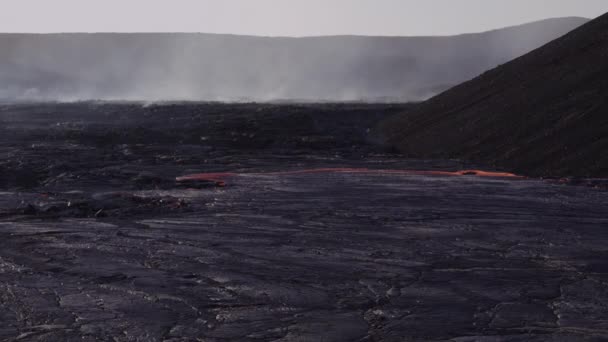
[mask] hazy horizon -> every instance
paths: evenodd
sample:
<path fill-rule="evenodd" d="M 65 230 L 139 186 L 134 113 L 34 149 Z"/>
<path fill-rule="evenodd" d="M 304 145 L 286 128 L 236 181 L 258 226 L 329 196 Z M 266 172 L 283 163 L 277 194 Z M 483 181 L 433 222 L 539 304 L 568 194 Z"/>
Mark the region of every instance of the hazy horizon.
<path fill-rule="evenodd" d="M 566 18 L 484 33 L 445 38 L 437 37 L 411 37 L 393 38 L 371 37 L 341 37 L 308 39 L 236 37 L 189 34 L 127 35 L 98 34 L 37 36 L 0 34 L 0 99 L 45 100 L 126 100 L 149 101 L 195 100 L 212 101 L 278 101 L 283 100 L 330 101 L 403 102 L 424 100 L 496 66 L 528 52 L 566 33 L 584 23 L 586 19 Z"/>
<path fill-rule="evenodd" d="M 377 35 L 355 34 L 316 35 L 304 36 L 280 36 L 247 34 L 229 33 L 199 32 L 169 31 L 127 31 L 123 32 L 105 31 L 84 31 L 62 32 L 0 32 L 0 34 L 19 35 L 75 35 L 116 34 L 133 35 L 170 35 L 174 34 L 203 35 L 230 36 L 236 36 L 258 38 L 300 39 L 313 38 L 351 37 L 363 37 L 372 38 L 376 37 L 397 38 L 432 38 L 451 37 L 463 35 L 472 35 L 479 34 L 522 26 L 557 19 L 575 19 L 592 20 L 593 18 L 578 16 L 567 16 L 563 17 L 554 17 L 500 27 L 493 28 L 481 31 L 469 32 L 441 35 L 414 35 L 410 36 L 404 35 L 399 36 L 395 35 Z"/>
<path fill-rule="evenodd" d="M 127 2 L 116 0 L 96 1 L 58 0 L 53 2 L 36 0 L 5 0 L 0 19 L 0 33 L 200 33 L 276 37 L 311 37 L 345 35 L 380 36 L 446 36 L 482 32 L 554 18 L 569 17 L 579 17 L 592 19 L 608 11 L 608 2 L 601 0 L 574 1 L 570 0 L 514 0 L 510 1 L 472 0 L 449 1 L 445 0 L 430 0 L 423 2 L 407 0 L 334 0 L 330 1 L 314 0 L 293 0 L 289 1 L 269 0 L 250 1 L 246 0 L 180 0 L 169 2 L 157 0 L 131 0 Z"/>

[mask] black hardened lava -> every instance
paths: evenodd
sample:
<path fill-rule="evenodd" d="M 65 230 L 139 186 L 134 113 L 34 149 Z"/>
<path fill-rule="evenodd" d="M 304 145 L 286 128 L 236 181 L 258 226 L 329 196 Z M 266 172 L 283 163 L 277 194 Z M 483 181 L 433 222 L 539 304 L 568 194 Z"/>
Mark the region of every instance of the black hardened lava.
<path fill-rule="evenodd" d="M 480 75 L 445 92 L 422 104 L 412 111 L 407 111 L 388 120 L 378 127 L 378 135 L 405 154 L 418 158 L 457 158 L 477 161 L 506 168 L 514 172 L 543 177 L 551 176 L 608 177 L 608 13 L 532 52 Z"/>
<path fill-rule="evenodd" d="M 338 105 L 190 104 L 158 105 L 76 103 L 1 106 L 0 125 L 0 341 L 539 341 L 600 341 L 608 339 L 608 191 L 596 186 L 573 186 L 505 174 L 466 171 L 485 168 L 452 160 L 408 160 L 368 144 L 368 129 L 384 117 L 408 109 L 405 105 Z"/>

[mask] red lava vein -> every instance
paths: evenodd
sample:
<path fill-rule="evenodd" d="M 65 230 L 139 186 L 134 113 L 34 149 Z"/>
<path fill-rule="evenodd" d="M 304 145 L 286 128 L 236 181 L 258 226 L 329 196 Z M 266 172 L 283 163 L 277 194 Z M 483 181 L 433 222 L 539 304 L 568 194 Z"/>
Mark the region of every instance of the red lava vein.
<path fill-rule="evenodd" d="M 443 171 L 399 170 L 383 169 L 355 168 L 317 168 L 315 169 L 310 169 L 289 171 L 269 172 L 245 173 L 224 172 L 222 173 L 204 173 L 181 176 L 176 178 L 176 182 L 199 181 L 205 181 L 214 182 L 219 186 L 225 186 L 227 183 L 227 179 L 243 175 L 263 175 L 276 176 L 306 174 L 333 173 L 383 174 L 419 175 L 430 176 L 468 176 L 523 179 L 525 177 L 510 173 L 477 170 Z"/>

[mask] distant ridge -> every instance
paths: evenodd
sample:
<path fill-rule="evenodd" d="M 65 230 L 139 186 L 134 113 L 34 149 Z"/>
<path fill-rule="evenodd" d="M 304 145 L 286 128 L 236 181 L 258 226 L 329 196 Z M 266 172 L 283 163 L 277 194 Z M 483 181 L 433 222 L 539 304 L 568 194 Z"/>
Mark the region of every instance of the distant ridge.
<path fill-rule="evenodd" d="M 491 164 L 524 174 L 540 176 L 608 177 L 608 13 L 530 53 L 449 90 L 419 105 L 416 109 L 389 119 L 381 124 L 376 133 L 405 154 L 416 157 L 462 158 Z"/>
<path fill-rule="evenodd" d="M 170 33 L 144 34 L 81 33 L 59 34 L 0 34 L 0 100 L 128 100 L 159 101 L 163 100 L 254 101 L 298 100 L 305 101 L 418 101 L 426 99 L 452 86 L 532 50 L 586 22 L 585 18 L 558 18 L 481 33 L 444 37 L 380 37 L 346 36 L 299 38 L 277 38 L 208 34 Z"/>

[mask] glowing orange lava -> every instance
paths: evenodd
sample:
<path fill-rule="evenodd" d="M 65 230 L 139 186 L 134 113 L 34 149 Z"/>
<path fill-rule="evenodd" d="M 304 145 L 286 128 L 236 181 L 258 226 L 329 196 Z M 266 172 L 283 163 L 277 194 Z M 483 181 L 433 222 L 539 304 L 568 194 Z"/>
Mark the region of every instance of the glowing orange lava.
<path fill-rule="evenodd" d="M 355 173 L 378 174 L 391 174 L 414 175 L 439 176 L 472 176 L 483 177 L 506 178 L 525 178 L 511 173 L 476 170 L 446 171 L 432 171 L 410 170 L 379 169 L 357 168 L 318 168 L 316 169 L 310 169 L 289 171 L 269 172 L 247 173 L 251 175 L 269 175 L 273 176 L 303 174 L 326 173 Z M 242 175 L 244 174 L 229 172 L 223 173 L 205 173 L 188 175 L 176 178 L 176 182 L 197 181 L 205 181 L 214 182 L 219 186 L 226 186 L 226 179 Z"/>

